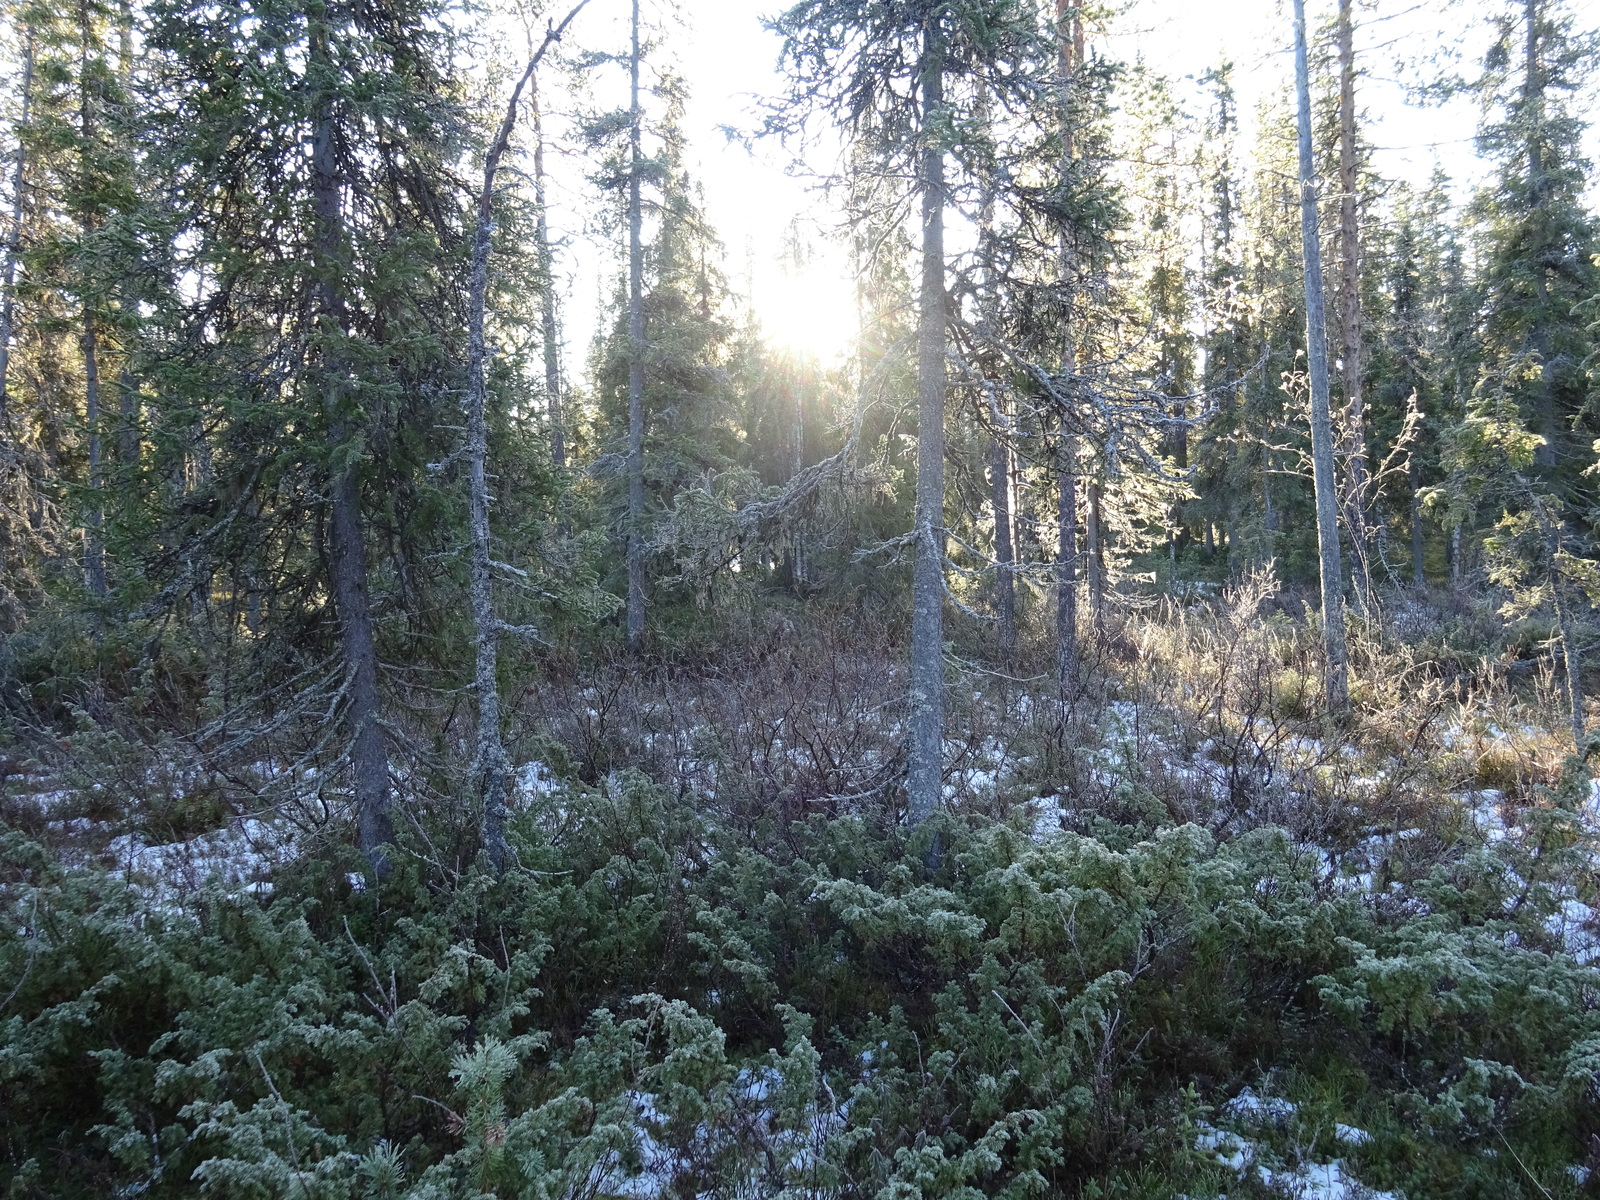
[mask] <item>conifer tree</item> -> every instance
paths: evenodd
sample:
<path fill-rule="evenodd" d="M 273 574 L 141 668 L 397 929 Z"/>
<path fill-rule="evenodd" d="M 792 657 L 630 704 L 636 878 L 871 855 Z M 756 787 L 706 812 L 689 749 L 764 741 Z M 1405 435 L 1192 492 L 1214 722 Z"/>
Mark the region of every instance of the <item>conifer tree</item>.
<path fill-rule="evenodd" d="M 1496 17 L 1495 35 L 1475 87 L 1484 111 L 1479 147 L 1498 167 L 1493 183 L 1474 203 L 1482 231 L 1485 266 L 1482 304 L 1485 369 L 1517 376 L 1510 389 L 1529 428 L 1541 438 L 1534 465 L 1551 486 L 1564 491 L 1576 485 L 1577 448 L 1586 447 L 1600 429 L 1586 415 L 1591 385 L 1582 365 L 1588 353 L 1582 319 L 1573 309 L 1600 289 L 1600 276 L 1592 259 L 1600 246 L 1600 231 L 1583 201 L 1587 164 L 1580 155 L 1580 137 L 1585 124 L 1570 102 L 1600 53 L 1593 36 L 1576 30 L 1572 9 L 1560 0 L 1517 0 Z"/>
<path fill-rule="evenodd" d="M 390 750 L 383 709 L 380 612 L 403 605 L 399 584 L 419 588 L 419 570 L 444 530 L 418 521 L 432 484 L 425 464 L 449 458 L 441 436 L 458 422 L 462 354 L 462 276 L 448 266 L 466 223 L 444 160 L 455 131 L 443 103 L 448 34 L 428 6 L 399 3 L 380 9 L 335 3 L 262 0 L 260 5 L 194 12 L 177 3 L 152 9 L 149 44 L 161 105 L 151 116 L 156 163 L 183 224 L 164 233 L 161 246 L 181 248 L 170 271 L 201 281 L 192 296 L 176 291 L 163 302 L 164 350 L 150 362 L 163 407 L 163 455 L 198 459 L 208 470 L 174 501 L 147 565 L 165 603 L 210 587 L 212 563 L 225 568 L 229 620 L 242 618 L 241 593 L 253 588 L 276 610 L 272 627 L 288 632 L 291 612 L 313 629 L 331 619 L 339 669 L 330 708 L 342 717 L 345 768 L 361 846 L 378 876 L 389 870 L 383 846 L 392 840 Z M 199 518 L 213 505 L 230 507 L 242 519 L 213 525 Z"/>
<path fill-rule="evenodd" d="M 1040 63 L 1040 21 L 1026 6 L 979 0 L 950 3 L 922 2 L 890 8 L 854 0 L 802 0 L 773 23 L 785 39 L 784 62 L 796 87 L 788 112 L 774 124 L 794 126 L 823 113 L 839 119 L 852 143 L 874 142 L 886 168 L 910 180 L 919 215 L 920 275 L 916 353 L 918 410 L 916 506 L 912 536 L 913 572 L 907 788 L 909 821 L 916 825 L 942 803 L 945 557 L 944 473 L 945 461 L 947 293 L 944 226 L 951 195 L 951 155 L 959 158 L 977 90 L 986 89 L 1006 102 L 1038 95 L 1034 80 L 1011 68 Z"/>

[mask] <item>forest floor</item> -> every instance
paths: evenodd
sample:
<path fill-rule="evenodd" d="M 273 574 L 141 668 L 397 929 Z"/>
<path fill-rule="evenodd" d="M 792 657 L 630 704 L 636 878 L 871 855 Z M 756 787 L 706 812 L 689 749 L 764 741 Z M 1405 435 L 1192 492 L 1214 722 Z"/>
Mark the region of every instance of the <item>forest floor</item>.
<path fill-rule="evenodd" d="M 1154 844 L 1163 830 L 1196 826 L 1221 846 L 1267 828 L 1282 830 L 1313 895 L 1403 914 L 1427 909 L 1416 881 L 1453 868 L 1468 846 L 1495 853 L 1512 912 L 1538 890 L 1545 949 L 1584 967 L 1600 961 L 1595 882 L 1600 875 L 1600 787 L 1575 765 L 1551 665 L 1538 659 L 1533 634 L 1487 649 L 1472 640 L 1478 616 L 1448 598 L 1404 597 L 1380 626 L 1356 621 L 1351 717 L 1335 721 L 1319 711 L 1319 644 L 1311 619 L 1286 616 L 1263 590 L 1246 587 L 1213 601 L 1121 611 L 1088 632 L 1082 687 L 1062 705 L 1042 649 L 999 666 L 951 657 L 945 801 L 957 819 L 1006 824 L 1041 845 L 1081 836 L 1115 847 Z M 897 827 L 905 673 L 882 628 L 864 618 L 775 627 L 728 657 L 644 664 L 617 658 L 546 676 L 510 695 L 518 821 L 555 845 L 589 820 L 588 806 L 642 775 L 721 827 L 781 841 L 809 823 L 854 818 Z M 209 888 L 266 901 L 282 869 L 309 855 L 343 856 L 350 837 L 338 794 L 296 748 L 243 762 L 211 761 L 194 741 L 90 729 L 13 756 L 0 783 L 0 822 L 51 848 L 64 865 L 95 866 L 128 883 L 147 908 L 176 912 Z M 1310 1128 L 1293 1099 L 1271 1094 L 1270 1071 L 1194 1123 L 1194 1148 L 1243 1186 L 1320 1200 L 1402 1195 L 1359 1185 L 1347 1161 L 1374 1137 L 1355 1123 Z M 448 871 L 463 871 L 472 850 L 467 807 L 437 763 L 470 732 L 456 729 L 395 763 L 398 804 L 419 856 Z M 1551 811 L 1561 809 L 1581 832 L 1560 865 L 1548 852 Z M 413 811 L 430 805 L 465 831 L 455 844 Z M 1597 1163 L 1573 1162 L 1564 1182 L 1581 1188 Z M 649 1171 L 630 1182 L 628 1194 L 652 1195 Z M 360 869 L 348 870 L 350 889 L 366 888 Z M 423 722 L 405 744 L 427 745 Z"/>

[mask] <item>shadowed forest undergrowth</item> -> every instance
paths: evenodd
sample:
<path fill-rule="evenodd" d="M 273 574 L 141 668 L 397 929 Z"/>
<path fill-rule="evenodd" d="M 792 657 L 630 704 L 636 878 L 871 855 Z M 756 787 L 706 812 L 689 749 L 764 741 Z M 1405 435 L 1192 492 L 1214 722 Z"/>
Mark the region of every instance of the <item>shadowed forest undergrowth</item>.
<path fill-rule="evenodd" d="M 391 878 L 370 887 L 346 828 L 346 804 L 287 729 L 276 762 L 206 757 L 208 733 L 140 740 L 137 697 L 112 700 L 76 734 L 12 746 L 5 792 L 4 1093 L 12 1195 L 457 1196 L 1028 1194 L 1107 1195 L 1578 1195 L 1599 1129 L 1587 1099 L 1597 1061 L 1596 803 L 1586 770 L 1562 747 L 1559 689 L 1514 665 L 1518 641 L 1474 652 L 1471 607 L 1411 596 L 1412 641 L 1354 642 L 1351 718 L 1321 716 L 1317 628 L 1258 584 L 1210 601 L 1114 613 L 1086 641 L 1085 685 L 1064 710 L 1026 647 L 1003 674 L 954 657 L 944 814 L 911 831 L 902 822 L 904 684 L 894 631 L 868 611 L 770 619 L 710 653 L 640 664 L 622 657 L 581 673 L 554 656 L 539 687 L 508 696 L 517 785 L 509 827 L 516 865 L 500 878 L 484 865 L 449 740 L 471 740 L 460 713 L 423 741 L 434 707 L 416 708 L 396 782 L 402 812 Z"/>

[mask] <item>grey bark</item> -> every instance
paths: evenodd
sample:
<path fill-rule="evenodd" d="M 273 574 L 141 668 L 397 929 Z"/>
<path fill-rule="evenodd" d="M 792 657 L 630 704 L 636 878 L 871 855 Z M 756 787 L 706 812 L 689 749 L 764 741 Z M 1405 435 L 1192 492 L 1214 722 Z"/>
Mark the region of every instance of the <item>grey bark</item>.
<path fill-rule="evenodd" d="M 1363 318 L 1360 293 L 1359 166 L 1355 136 L 1355 105 L 1352 0 L 1339 0 L 1336 36 L 1340 69 L 1339 117 L 1340 129 L 1340 237 L 1341 263 L 1340 312 L 1342 374 L 1348 442 L 1349 516 L 1353 580 L 1357 596 L 1367 605 L 1371 584 L 1368 548 L 1371 536 L 1366 506 L 1368 488 L 1362 358 Z"/>
<path fill-rule="evenodd" d="M 85 534 L 85 577 L 88 590 L 97 597 L 104 596 L 106 589 L 106 571 L 103 535 L 103 468 L 100 432 L 99 359 L 99 337 L 94 312 L 94 296 L 85 296 L 83 306 L 80 345 L 84 360 L 86 433 L 90 491 L 90 506 Z M 79 58 L 80 135 L 85 146 L 92 144 L 95 134 L 95 114 L 89 83 L 89 56 L 90 36 L 85 11 Z M 98 227 L 97 215 L 91 210 L 84 218 L 81 232 L 89 239 Z"/>
<path fill-rule="evenodd" d="M 497 678 L 497 654 L 500 625 L 494 609 L 487 463 L 486 374 L 487 347 L 485 329 L 489 267 L 494 228 L 494 191 L 498 168 L 513 134 L 521 93 L 535 81 L 538 65 L 547 50 L 588 2 L 580 0 L 558 27 L 551 28 L 512 91 L 503 119 L 485 157 L 470 264 L 468 339 L 467 450 L 469 473 L 470 599 L 474 622 L 475 658 L 474 683 L 478 706 L 478 737 L 473 773 L 479 790 L 484 848 L 496 872 L 503 872 L 510 855 L 504 833 L 511 765 L 500 731 L 501 720 Z M 547 276 L 542 282 L 547 296 L 552 288 Z M 544 222 L 541 196 L 540 225 Z"/>
<path fill-rule="evenodd" d="M 1058 505 L 1058 543 L 1055 567 L 1057 609 L 1056 613 L 1057 641 L 1056 670 L 1058 699 L 1063 706 L 1071 701 L 1076 691 L 1079 673 L 1077 623 L 1077 558 L 1076 439 L 1062 436 L 1057 439 Z"/>
<path fill-rule="evenodd" d="M 1012 457 L 1007 434 L 1008 425 L 1003 392 L 990 382 L 986 387 L 993 434 L 990 446 L 990 477 L 996 575 L 995 599 L 999 646 L 1002 660 L 1008 663 L 1014 658 L 1016 649 L 1015 596 L 1015 552 L 1012 525 L 1011 482 Z M 981 184 L 980 245 L 987 247 L 993 239 L 995 199 L 993 182 L 986 177 Z M 985 262 L 980 293 L 980 321 L 986 328 L 990 324 L 994 282 L 992 264 Z M 988 91 L 981 91 L 978 99 L 977 118 L 986 127 L 991 119 Z"/>
<path fill-rule="evenodd" d="M 1348 675 L 1329 385 L 1323 276 L 1320 251 L 1316 187 L 1312 149 L 1304 0 L 1293 0 L 1302 234 L 1305 286 L 1313 464 L 1322 594 L 1326 700 L 1330 710 L 1338 714 L 1348 710 Z"/>
<path fill-rule="evenodd" d="M 1091 480 L 1087 487 L 1087 501 L 1084 514 L 1086 567 L 1091 617 L 1097 629 L 1103 627 L 1106 591 L 1106 574 L 1104 552 L 1105 537 L 1101 485 L 1097 480 Z"/>
<path fill-rule="evenodd" d="M 544 372 L 550 434 L 552 464 L 559 471 L 566 467 L 566 431 L 559 356 L 560 351 L 557 300 L 554 282 L 554 252 L 548 228 L 547 188 L 544 161 L 545 144 L 542 129 L 542 117 L 535 74 L 530 80 L 530 111 L 534 141 L 534 169 L 535 201 L 537 210 L 536 239 L 541 295 L 541 326 Z"/>
<path fill-rule="evenodd" d="M 1014 577 L 1015 555 L 1012 534 L 1010 491 L 1011 455 L 1003 432 L 998 427 L 991 443 L 990 464 L 996 570 L 996 594 L 998 629 L 1001 653 L 1008 661 L 1014 656 L 1016 648 L 1015 595 Z"/>
<path fill-rule="evenodd" d="M 25 132 L 30 118 L 34 59 L 33 31 L 30 24 L 26 29 L 25 36 L 21 102 L 17 130 L 17 149 L 12 181 L 12 217 L 6 249 L 3 282 L 3 295 L 0 299 L 0 437 L 9 431 L 10 416 L 9 393 L 9 360 L 13 329 L 16 273 L 20 252 L 23 219 L 26 160 Z"/>
<path fill-rule="evenodd" d="M 631 102 L 630 165 L 628 208 L 629 236 L 629 433 L 627 467 L 628 491 L 626 625 L 628 646 L 636 650 L 642 645 L 645 629 L 645 592 L 643 443 L 644 439 L 644 357 L 646 348 L 642 292 L 643 262 L 641 188 L 640 28 L 639 0 L 633 0 L 630 69 Z"/>
<path fill-rule="evenodd" d="M 1534 421 L 1544 442 L 1535 449 L 1534 463 L 1541 468 L 1554 468 L 1561 454 L 1561 430 L 1556 411 L 1551 367 L 1552 347 L 1548 323 L 1541 318 L 1531 331 L 1531 346 L 1543 368 L 1534 395 Z M 1545 87 L 1544 73 L 1539 52 L 1540 40 L 1539 31 L 1542 0 L 1523 0 L 1524 34 L 1524 78 L 1521 100 L 1524 114 L 1542 103 Z M 1529 192 L 1532 205 L 1541 209 L 1545 207 L 1548 187 L 1542 146 L 1537 126 L 1529 132 L 1527 144 Z M 1539 264 L 1533 272 L 1533 283 L 1539 312 L 1548 312 L 1548 284 L 1545 264 Z"/>
<path fill-rule="evenodd" d="M 944 51 L 937 8 L 925 18 L 919 71 L 925 144 L 919 157 L 917 185 L 921 194 L 921 275 L 918 340 L 918 429 L 910 696 L 910 748 L 907 779 L 909 824 L 916 825 L 931 815 L 942 801 L 942 750 L 944 685 L 942 619 L 944 587 L 944 427 L 946 392 L 946 267 L 944 251 L 945 155 L 935 133 L 944 103 Z"/>
<path fill-rule="evenodd" d="M 1581 753 L 1584 745 L 1586 729 L 1584 700 L 1581 683 L 1581 663 L 1579 649 L 1572 629 L 1569 609 L 1563 597 L 1563 583 L 1558 573 L 1553 582 L 1554 607 L 1561 644 L 1563 659 L 1565 688 L 1569 711 L 1570 727 L 1576 749 Z"/>
<path fill-rule="evenodd" d="M 139 389 L 131 371 L 125 336 L 122 348 L 122 364 L 118 379 L 118 463 L 125 470 L 137 465 L 140 452 L 139 421 L 141 407 Z M 125 100 L 132 83 L 133 57 L 131 0 L 120 0 L 118 8 L 118 76 Z"/>
<path fill-rule="evenodd" d="M 103 468 L 101 439 L 99 430 L 100 418 L 98 332 L 92 308 L 85 307 L 82 320 L 81 346 L 84 359 L 85 383 L 85 413 L 90 491 L 91 498 L 85 535 L 85 578 L 88 589 L 96 598 L 105 596 L 107 582 L 103 530 Z"/>
<path fill-rule="evenodd" d="M 1079 670 L 1079 653 L 1077 619 L 1077 494 L 1078 444 L 1069 427 L 1069 416 L 1062 412 L 1056 448 L 1058 541 L 1055 566 L 1057 601 L 1056 610 L 1056 666 L 1058 698 L 1064 706 L 1076 692 Z M 1061 172 L 1064 177 L 1070 172 L 1075 153 L 1072 108 L 1070 90 L 1076 65 L 1082 61 L 1084 49 L 1082 22 L 1070 0 L 1056 0 L 1060 116 L 1063 130 Z M 1063 228 L 1059 249 L 1058 275 L 1062 295 L 1064 338 L 1063 369 L 1070 374 L 1076 370 L 1073 303 L 1077 282 L 1077 265 L 1070 233 Z"/>
<path fill-rule="evenodd" d="M 351 730 L 350 762 L 360 845 L 376 878 L 387 877 L 390 867 L 382 846 L 392 841 L 388 752 L 381 724 L 377 656 L 368 587 L 358 465 L 352 451 L 361 434 L 343 408 L 350 366 L 339 348 L 349 333 L 349 315 L 339 280 L 344 241 L 340 174 L 335 142 L 337 116 L 334 96 L 325 90 L 317 99 L 312 128 L 312 208 L 318 281 L 313 285 L 325 338 L 336 348 L 325 357 L 322 385 L 329 422 L 328 439 L 335 456 L 329 495 L 330 578 L 348 684 L 348 714 Z M 331 69 L 325 27 L 312 30 L 311 55 L 316 74 L 326 78 Z"/>
<path fill-rule="evenodd" d="M 1412 546 L 1412 583 L 1419 588 L 1425 585 L 1424 558 L 1424 531 L 1421 498 L 1421 485 L 1419 468 L 1413 456 L 1409 467 L 1411 540 Z"/>

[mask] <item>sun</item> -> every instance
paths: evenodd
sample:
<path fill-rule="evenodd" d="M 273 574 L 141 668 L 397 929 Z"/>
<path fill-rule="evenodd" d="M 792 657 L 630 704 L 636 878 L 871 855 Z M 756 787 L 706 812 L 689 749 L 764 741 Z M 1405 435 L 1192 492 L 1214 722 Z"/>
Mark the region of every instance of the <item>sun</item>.
<path fill-rule="evenodd" d="M 776 267 L 756 283 L 754 306 L 765 341 L 775 349 L 830 367 L 850 352 L 859 330 L 853 281 L 843 264 L 830 261 L 834 256 L 818 255 L 798 269 L 791 263 Z"/>

